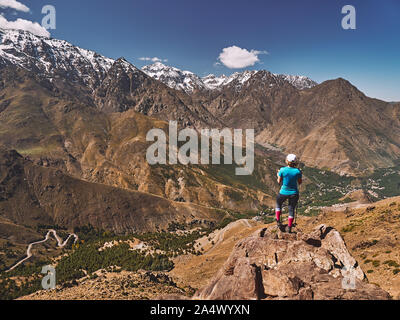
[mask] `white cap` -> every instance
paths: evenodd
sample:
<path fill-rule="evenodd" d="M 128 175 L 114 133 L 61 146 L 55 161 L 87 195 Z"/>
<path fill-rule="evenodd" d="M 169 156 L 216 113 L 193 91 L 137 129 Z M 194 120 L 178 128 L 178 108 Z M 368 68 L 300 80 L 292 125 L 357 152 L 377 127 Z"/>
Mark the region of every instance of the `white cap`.
<path fill-rule="evenodd" d="M 296 163 L 297 161 L 297 156 L 294 154 L 289 154 L 286 159 L 288 161 L 286 162 L 292 163 Z"/>

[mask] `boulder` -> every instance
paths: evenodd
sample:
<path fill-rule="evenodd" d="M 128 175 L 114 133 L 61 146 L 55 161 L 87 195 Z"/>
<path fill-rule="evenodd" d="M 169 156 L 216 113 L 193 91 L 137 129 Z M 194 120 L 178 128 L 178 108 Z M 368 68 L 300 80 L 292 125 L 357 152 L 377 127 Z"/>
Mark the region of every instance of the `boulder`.
<path fill-rule="evenodd" d="M 238 242 L 224 265 L 204 288 L 197 291 L 193 298 L 209 300 L 278 299 L 322 300 L 331 299 L 390 299 L 389 294 L 375 285 L 369 284 L 364 273 L 356 261 L 349 252 L 339 231 L 321 224 L 312 232 L 308 234 L 298 233 L 283 233 L 277 227 L 265 228 Z"/>

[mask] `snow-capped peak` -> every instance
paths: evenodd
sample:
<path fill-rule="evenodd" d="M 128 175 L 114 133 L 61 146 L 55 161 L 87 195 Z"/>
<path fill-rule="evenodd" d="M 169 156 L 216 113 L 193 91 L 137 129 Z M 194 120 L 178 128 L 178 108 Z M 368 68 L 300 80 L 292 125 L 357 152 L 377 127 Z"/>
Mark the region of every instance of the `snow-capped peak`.
<path fill-rule="evenodd" d="M 206 89 L 205 85 L 199 77 L 193 73 L 189 71 L 183 71 L 179 69 L 174 67 L 168 66 L 160 62 L 156 62 L 153 64 L 142 67 L 142 71 L 144 72 L 149 76 L 153 78 L 162 82 L 171 88 L 184 91 L 188 93 L 192 93 L 195 89 Z"/>
<path fill-rule="evenodd" d="M 128 61 L 125 58 L 121 57 L 115 61 L 116 65 L 118 63 L 123 69 L 125 73 L 135 72 L 139 70 L 138 68 L 133 65 Z"/>
<path fill-rule="evenodd" d="M 218 77 L 213 74 L 209 74 L 201 79 L 205 85 L 207 89 L 212 90 L 214 90 L 223 86 L 226 82 L 228 78 L 226 75 L 222 75 Z"/>
<path fill-rule="evenodd" d="M 83 49 L 73 45 L 66 41 L 38 36 L 26 31 L 18 30 L 10 30 L 0 29 L 0 56 L 5 61 L 28 70 L 34 70 L 50 78 L 52 78 L 58 74 L 63 74 L 73 81 L 80 81 L 84 84 L 93 87 L 100 81 L 111 67 L 115 61 L 100 55 L 93 51 Z"/>
<path fill-rule="evenodd" d="M 228 85 L 229 84 L 234 85 L 238 91 L 250 78 L 259 71 L 245 71 L 243 72 L 234 72 L 231 76 L 227 77 L 226 75 L 222 75 L 218 77 L 212 74 L 202 78 L 202 80 L 208 90 L 218 90 Z"/>
<path fill-rule="evenodd" d="M 314 87 L 317 83 L 311 79 L 305 76 L 291 75 L 277 75 L 284 78 L 284 80 L 288 81 L 290 83 L 295 87 L 300 90 L 302 90 Z"/>
<path fill-rule="evenodd" d="M 146 74 L 153 78 L 162 82 L 171 88 L 184 91 L 191 94 L 195 89 L 205 90 L 220 90 L 229 85 L 234 86 L 235 90 L 239 90 L 255 75 L 261 71 L 250 71 L 236 72 L 229 76 L 224 75 L 218 76 L 211 74 L 201 78 L 192 72 L 188 71 L 183 71 L 177 68 L 166 65 L 160 62 L 156 62 L 153 64 L 145 66 L 142 69 Z M 317 83 L 310 79 L 304 76 L 283 75 L 275 74 L 265 71 L 263 71 L 273 77 L 278 81 L 284 81 L 288 82 L 300 90 L 301 90 L 315 86 Z"/>
<path fill-rule="evenodd" d="M 245 71 L 243 72 L 237 72 L 231 75 L 227 80 L 225 84 L 228 84 L 234 81 L 240 86 L 244 84 L 254 75 L 259 71 Z"/>

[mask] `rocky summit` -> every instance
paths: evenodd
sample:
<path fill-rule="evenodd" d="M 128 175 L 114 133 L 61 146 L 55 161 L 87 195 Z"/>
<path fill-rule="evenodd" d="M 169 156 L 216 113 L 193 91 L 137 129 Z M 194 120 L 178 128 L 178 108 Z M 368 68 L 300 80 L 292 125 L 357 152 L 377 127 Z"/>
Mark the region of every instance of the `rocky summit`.
<path fill-rule="evenodd" d="M 264 228 L 237 243 L 227 261 L 206 286 L 196 292 L 193 299 L 222 300 L 235 300 L 239 299 L 252 300 L 297 299 L 303 300 L 360 299 L 390 299 L 390 295 L 374 284 L 370 284 L 357 262 L 350 254 L 339 232 L 331 227 L 322 224 L 309 234 L 301 233 L 283 233 L 275 227 Z"/>

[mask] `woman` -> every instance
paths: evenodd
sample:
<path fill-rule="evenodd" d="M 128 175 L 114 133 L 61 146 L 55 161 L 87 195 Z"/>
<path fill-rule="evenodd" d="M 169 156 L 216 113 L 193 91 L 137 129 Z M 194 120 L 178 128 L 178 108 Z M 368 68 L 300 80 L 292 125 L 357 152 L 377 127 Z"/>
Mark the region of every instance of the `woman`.
<path fill-rule="evenodd" d="M 295 211 L 299 198 L 299 192 L 298 187 L 302 182 L 302 172 L 297 168 L 298 162 L 297 156 L 293 154 L 289 154 L 286 159 L 287 167 L 281 168 L 278 172 L 278 183 L 282 185 L 276 201 L 276 219 L 279 229 L 282 229 L 282 225 L 280 219 L 283 204 L 288 198 L 289 206 L 288 231 L 290 234 L 293 224 Z"/>

